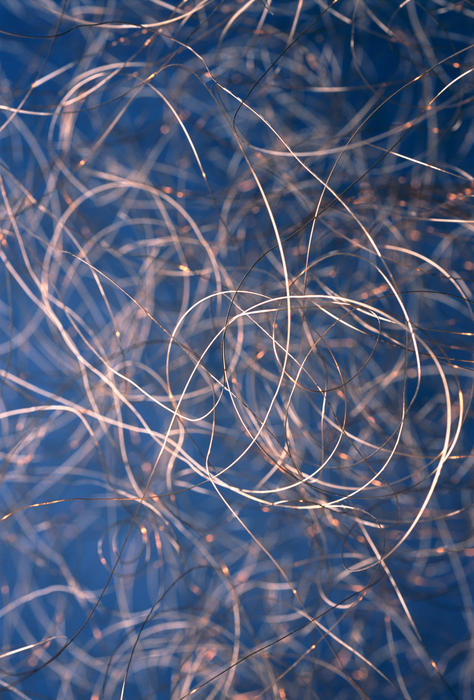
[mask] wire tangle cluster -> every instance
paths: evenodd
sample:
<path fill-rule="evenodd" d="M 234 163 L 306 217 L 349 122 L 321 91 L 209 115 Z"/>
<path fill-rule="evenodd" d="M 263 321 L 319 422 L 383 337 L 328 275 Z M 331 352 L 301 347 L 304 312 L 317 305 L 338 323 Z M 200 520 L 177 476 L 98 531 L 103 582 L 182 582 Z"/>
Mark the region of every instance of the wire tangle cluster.
<path fill-rule="evenodd" d="M 0 11 L 0 478 L 0 697 L 30 700 L 203 699 L 260 700 L 471 700 L 474 680 L 472 468 L 472 325 L 473 67 L 474 5 L 469 1 L 297 0 L 99 0 L 2 0 Z"/>

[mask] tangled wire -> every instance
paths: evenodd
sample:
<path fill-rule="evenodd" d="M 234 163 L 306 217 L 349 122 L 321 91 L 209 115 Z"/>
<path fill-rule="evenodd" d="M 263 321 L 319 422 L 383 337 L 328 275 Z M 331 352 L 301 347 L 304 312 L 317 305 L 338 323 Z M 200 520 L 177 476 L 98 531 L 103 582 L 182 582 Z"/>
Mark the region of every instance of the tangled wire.
<path fill-rule="evenodd" d="M 470 236 L 472 232 L 473 57 L 474 7 L 471 1 L 297 0 L 100 0 L 2 0 L 0 15 L 0 413 L 1 417 L 0 556 L 0 698 L 82 700 L 207 699 L 254 700 L 407 700 L 472 699 L 474 679 L 472 439 L 467 422 L 471 405 L 472 335 Z"/>

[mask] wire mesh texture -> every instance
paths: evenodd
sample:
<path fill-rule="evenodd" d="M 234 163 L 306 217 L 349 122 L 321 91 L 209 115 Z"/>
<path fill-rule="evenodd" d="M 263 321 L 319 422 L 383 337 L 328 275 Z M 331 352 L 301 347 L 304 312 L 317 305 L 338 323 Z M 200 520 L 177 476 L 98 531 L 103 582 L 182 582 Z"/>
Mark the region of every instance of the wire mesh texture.
<path fill-rule="evenodd" d="M 182 0 L 2 0 L 0 10 L 0 698 L 87 700 L 198 699 L 263 700 L 428 700 L 473 698 L 474 655 L 471 380 L 473 328 L 471 310 L 472 261 L 474 4 L 466 0 Z"/>

